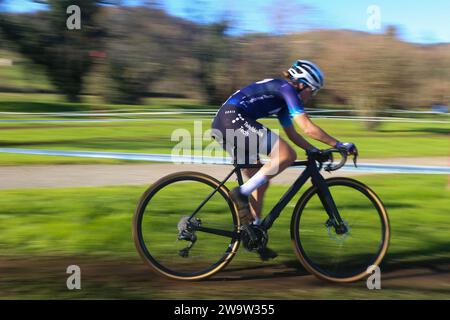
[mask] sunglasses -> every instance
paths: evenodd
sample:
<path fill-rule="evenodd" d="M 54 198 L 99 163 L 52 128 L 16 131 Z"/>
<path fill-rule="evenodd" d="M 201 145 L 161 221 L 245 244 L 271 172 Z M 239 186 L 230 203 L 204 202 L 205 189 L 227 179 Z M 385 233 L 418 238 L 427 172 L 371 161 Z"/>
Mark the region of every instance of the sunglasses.
<path fill-rule="evenodd" d="M 316 96 L 319 90 L 317 90 L 312 87 L 308 84 L 304 82 L 299 82 L 302 83 L 304 85 L 302 89 L 299 90 L 299 94 L 300 93 L 306 89 L 310 88 L 311 90 L 311 92 L 312 96 Z"/>

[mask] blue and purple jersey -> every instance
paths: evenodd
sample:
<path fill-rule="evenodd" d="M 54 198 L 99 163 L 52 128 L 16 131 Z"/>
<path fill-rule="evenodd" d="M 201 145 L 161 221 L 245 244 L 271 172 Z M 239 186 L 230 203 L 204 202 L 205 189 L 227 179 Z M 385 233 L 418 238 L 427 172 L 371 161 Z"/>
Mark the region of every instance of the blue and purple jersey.
<path fill-rule="evenodd" d="M 303 103 L 297 91 L 288 81 L 280 79 L 266 79 L 261 81 L 255 82 L 239 90 L 232 95 L 228 99 L 223 105 L 235 105 L 243 109 L 248 116 L 254 119 L 264 118 L 275 114 L 284 128 L 292 125 L 291 118 L 304 113 L 304 108 Z"/>

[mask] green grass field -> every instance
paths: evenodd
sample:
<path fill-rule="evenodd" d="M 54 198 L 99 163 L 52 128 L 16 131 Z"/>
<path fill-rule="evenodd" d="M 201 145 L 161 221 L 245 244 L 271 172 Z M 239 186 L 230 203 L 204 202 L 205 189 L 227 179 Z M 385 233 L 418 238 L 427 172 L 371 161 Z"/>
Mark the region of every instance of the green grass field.
<path fill-rule="evenodd" d="M 30 254 L 37 255 L 104 254 L 118 256 L 136 255 L 131 240 L 131 220 L 134 209 L 140 196 L 147 186 L 134 187 L 121 187 L 9 190 L 0 191 L 0 255 L 13 255 Z M 448 255 L 448 252 L 438 252 L 450 243 L 448 230 L 450 226 L 447 217 L 450 191 L 447 187 L 448 178 L 444 176 L 404 175 L 359 176 L 358 179 L 372 187 L 384 202 L 390 216 L 393 230 L 392 246 L 389 254 L 409 260 L 420 258 L 420 254 L 414 254 L 408 257 L 405 253 L 414 251 L 426 253 L 429 248 L 431 253 Z M 292 204 L 287 207 L 275 225 L 273 233 L 281 238 L 274 237 L 273 241 L 277 248 L 283 252 L 290 252 L 288 229 L 295 199 Z M 271 186 L 266 198 L 265 207 L 271 208 L 287 187 Z M 177 205 L 172 203 L 171 210 L 176 210 Z"/>
<path fill-rule="evenodd" d="M 137 201 L 146 186 L 125 187 L 80 188 L 0 191 L 0 255 L 5 259 L 21 259 L 55 257 L 74 260 L 90 257 L 99 261 L 118 260 L 134 261 L 139 264 L 131 235 L 131 219 Z M 447 186 L 448 180 L 446 176 L 400 175 L 361 176 L 357 178 L 372 187 L 385 203 L 391 221 L 392 235 L 390 247 L 384 264 L 386 268 L 400 265 L 404 268 L 433 265 L 450 259 L 448 248 L 450 241 L 449 232 L 450 224 L 447 217 L 450 191 Z M 272 247 L 280 253 L 277 264 L 290 263 L 295 260 L 289 232 L 290 217 L 295 203 L 295 198 L 284 211 L 270 233 Z M 230 266 L 250 267 L 259 262 L 255 255 L 241 249 Z M 29 284 L 34 288 L 33 295 L 42 298 L 53 298 L 52 284 L 40 283 Z M 282 186 L 273 186 L 269 190 L 265 204 L 265 208 L 270 208 L 285 190 Z M 120 296 L 124 298 L 161 297 L 161 292 L 124 292 Z M 325 287 L 318 294 L 315 290 L 309 297 L 332 297 L 336 292 L 335 287 Z M 359 292 L 350 289 L 339 292 L 338 296 L 344 298 L 361 296 Z M 109 297 L 109 293 L 98 288 L 88 294 L 98 297 Z M 184 208 L 186 203 L 170 203 L 169 208 L 175 210 Z M 385 290 L 380 295 L 386 297 L 391 295 L 401 297 L 398 292 Z M 420 297 L 424 292 L 414 291 L 408 292 L 409 298 Z M 178 298 L 177 293 L 170 294 L 170 290 L 165 293 L 165 298 Z M 235 298 L 249 298 L 245 293 L 235 292 Z M 17 291 L 27 291 L 28 283 L 23 283 Z M 293 298 L 279 292 L 273 298 Z M 200 298 L 206 298 L 219 295 L 211 295 L 206 292 Z M 218 244 L 208 242 L 212 249 Z M 62 296 L 71 296 L 66 291 Z M 441 296 L 437 292 L 435 297 Z"/>
<path fill-rule="evenodd" d="M 186 110 L 193 109 L 210 109 L 215 107 L 201 104 L 197 101 L 189 99 L 161 98 L 146 98 L 141 105 L 113 104 L 109 104 L 104 102 L 101 97 L 93 95 L 82 95 L 82 103 L 75 103 L 67 102 L 63 96 L 58 94 L 36 93 L 29 93 L 25 94 L 19 93 L 0 93 L 0 112 L 28 112 L 32 113 L 53 112 L 88 111 L 110 111 L 115 112 L 122 109 L 141 111 L 150 108 L 155 110 L 162 109 L 182 109 Z"/>
<path fill-rule="evenodd" d="M 38 90 L 50 90 L 52 87 L 44 73 L 40 68 L 33 65 L 23 57 L 13 52 L 0 49 L 0 59 L 10 59 L 14 62 L 12 66 L 6 65 L 0 65 L 0 87 L 17 88 L 22 88 Z"/>
<path fill-rule="evenodd" d="M 110 151 L 144 153 L 159 153 L 170 154 L 173 148 L 182 141 L 180 135 L 171 136 L 177 132 L 188 133 L 191 137 L 186 141 L 191 147 L 189 151 L 193 152 L 194 144 L 194 121 L 200 121 L 201 131 L 203 133 L 210 128 L 211 119 L 203 117 L 183 116 L 183 119 L 172 119 L 129 122 L 89 123 L 0 123 L 0 146 L 6 148 L 31 148 L 36 149 L 69 150 Z M 361 158 L 410 157 L 445 156 L 449 154 L 449 139 L 450 125 L 417 123 L 385 123 L 376 131 L 367 131 L 360 122 L 317 119 L 317 124 L 339 139 L 356 143 L 359 147 Z M 107 160 L 54 157 L 30 156 L 7 154 L 0 154 L 0 165 L 84 163 L 112 162 Z M 195 143 L 201 139 L 202 149 L 214 142 L 201 134 Z M 269 119 L 262 122 L 271 128 L 279 128 L 277 121 Z M 297 149 L 300 159 L 304 153 Z M 284 132 L 280 132 L 282 137 L 285 137 Z M 316 143 L 320 147 L 327 147 Z"/>

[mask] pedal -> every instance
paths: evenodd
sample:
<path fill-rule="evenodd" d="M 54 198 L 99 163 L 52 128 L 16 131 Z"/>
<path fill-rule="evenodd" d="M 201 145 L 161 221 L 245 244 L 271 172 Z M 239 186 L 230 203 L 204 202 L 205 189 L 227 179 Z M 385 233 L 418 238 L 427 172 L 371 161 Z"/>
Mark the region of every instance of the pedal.
<path fill-rule="evenodd" d="M 262 261 L 267 261 L 273 259 L 275 259 L 278 255 L 275 251 L 267 247 L 263 248 L 262 248 L 257 251 Z"/>

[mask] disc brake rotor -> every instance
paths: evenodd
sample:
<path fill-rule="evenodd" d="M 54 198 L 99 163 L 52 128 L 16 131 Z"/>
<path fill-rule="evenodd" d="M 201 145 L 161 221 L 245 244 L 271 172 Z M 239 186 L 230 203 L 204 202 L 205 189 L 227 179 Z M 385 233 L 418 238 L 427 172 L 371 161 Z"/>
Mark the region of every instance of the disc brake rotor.
<path fill-rule="evenodd" d="M 336 233 L 334 228 L 331 224 L 327 223 L 324 225 L 326 226 L 329 238 L 333 240 L 339 244 L 341 244 L 349 237 L 351 229 L 349 226 L 348 222 L 343 219 L 342 220 L 344 224 L 347 229 L 347 233 L 346 231 L 345 233 L 340 235 Z"/>

